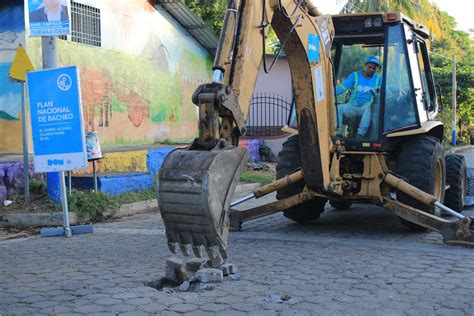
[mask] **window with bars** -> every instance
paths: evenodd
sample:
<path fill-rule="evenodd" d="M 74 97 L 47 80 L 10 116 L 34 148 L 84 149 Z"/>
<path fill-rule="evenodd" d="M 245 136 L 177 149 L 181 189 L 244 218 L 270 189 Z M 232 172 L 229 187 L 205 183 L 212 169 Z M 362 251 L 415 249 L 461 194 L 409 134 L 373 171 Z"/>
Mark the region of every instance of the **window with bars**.
<path fill-rule="evenodd" d="M 77 2 L 71 1 L 71 41 L 83 44 L 101 47 L 101 37 L 100 14 L 100 9 L 79 3 Z M 65 40 L 67 36 L 61 36 L 60 38 Z"/>

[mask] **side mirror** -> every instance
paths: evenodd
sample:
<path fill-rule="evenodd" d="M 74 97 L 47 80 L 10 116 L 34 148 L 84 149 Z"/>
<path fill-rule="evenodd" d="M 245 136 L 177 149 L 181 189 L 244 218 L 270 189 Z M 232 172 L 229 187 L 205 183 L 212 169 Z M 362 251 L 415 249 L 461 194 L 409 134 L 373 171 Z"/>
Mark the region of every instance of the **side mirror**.
<path fill-rule="evenodd" d="M 439 84 L 435 84 L 436 99 L 440 112 L 443 108 L 442 95 L 441 86 Z"/>

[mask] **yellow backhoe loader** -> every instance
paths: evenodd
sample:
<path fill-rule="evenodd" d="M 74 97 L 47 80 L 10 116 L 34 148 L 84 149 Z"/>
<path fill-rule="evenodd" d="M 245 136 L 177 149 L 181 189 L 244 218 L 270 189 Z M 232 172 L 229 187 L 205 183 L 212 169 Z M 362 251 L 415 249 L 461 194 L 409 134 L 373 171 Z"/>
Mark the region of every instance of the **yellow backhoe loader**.
<path fill-rule="evenodd" d="M 355 201 L 369 201 L 383 207 L 401 217 L 403 223 L 414 229 L 429 229 L 441 232 L 446 243 L 474 245 L 472 218 L 461 215 L 466 187 L 466 165 L 461 155 L 444 155 L 442 146 L 443 124 L 435 118 L 438 112 L 437 93 L 430 67 L 427 44 L 428 30 L 397 12 L 327 16 L 322 14 L 309 1 L 293 0 L 230 0 L 226 13 L 213 68 L 213 82 L 198 87 L 192 99 L 199 109 L 199 137 L 186 149 L 173 150 L 162 164 L 157 182 L 157 198 L 170 250 L 175 253 L 178 247 L 186 256 L 192 252 L 200 258 L 206 251 L 210 258 L 226 257 L 227 241 L 230 224 L 237 226 L 244 221 L 282 211 L 287 218 L 301 222 L 318 219 L 328 200 L 334 207 L 345 208 Z M 239 137 L 245 134 L 245 119 L 264 54 L 266 37 L 270 28 L 274 30 L 288 59 L 291 73 L 294 102 L 287 128 L 293 135 L 284 143 L 277 165 L 277 180 L 237 201 L 230 201 L 248 156 L 246 148 L 238 147 Z M 380 60 L 380 89 L 373 91 L 367 130 L 357 135 L 362 117 L 340 113 L 355 91 L 335 97 L 336 86 L 371 57 Z M 230 207 L 251 198 L 257 198 L 276 190 L 278 201 L 257 208 L 236 212 Z M 441 213 L 447 213 L 457 218 L 451 221 L 440 217 Z M 263 64 L 266 72 L 272 66 Z"/>

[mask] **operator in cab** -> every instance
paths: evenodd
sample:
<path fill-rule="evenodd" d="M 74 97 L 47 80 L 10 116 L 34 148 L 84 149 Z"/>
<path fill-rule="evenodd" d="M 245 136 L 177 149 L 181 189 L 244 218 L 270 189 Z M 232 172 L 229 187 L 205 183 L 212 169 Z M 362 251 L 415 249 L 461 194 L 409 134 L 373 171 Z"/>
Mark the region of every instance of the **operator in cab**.
<path fill-rule="evenodd" d="M 336 95 L 340 95 L 345 93 L 350 90 L 350 96 L 348 102 L 343 104 L 338 104 L 338 120 L 340 127 L 342 124 L 343 116 L 361 116 L 360 122 L 357 131 L 356 138 L 365 138 L 371 122 L 371 106 L 377 94 L 379 93 L 382 81 L 381 76 L 375 72 L 380 68 L 380 63 L 377 57 L 372 56 L 367 59 L 363 70 L 351 73 L 344 82 L 336 87 Z"/>

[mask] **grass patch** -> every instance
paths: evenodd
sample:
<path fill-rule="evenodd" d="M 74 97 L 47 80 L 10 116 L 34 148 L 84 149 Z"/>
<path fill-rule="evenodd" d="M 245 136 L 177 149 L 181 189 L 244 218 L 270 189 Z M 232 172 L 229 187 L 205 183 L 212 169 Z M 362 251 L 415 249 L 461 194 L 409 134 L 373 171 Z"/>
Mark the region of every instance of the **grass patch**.
<path fill-rule="evenodd" d="M 240 178 L 240 182 L 249 183 L 260 183 L 261 185 L 265 185 L 270 183 L 275 180 L 275 176 L 273 173 L 262 171 L 244 171 L 241 176 Z"/>

